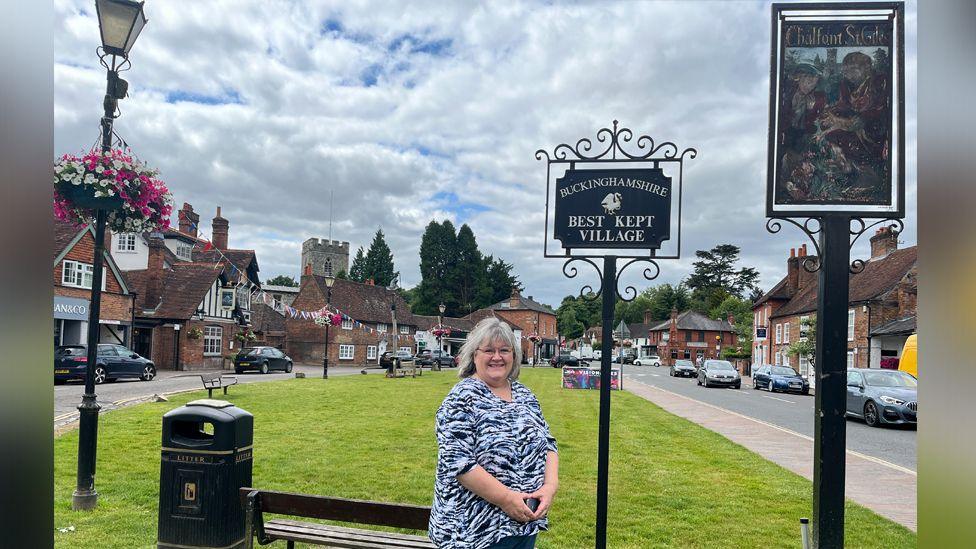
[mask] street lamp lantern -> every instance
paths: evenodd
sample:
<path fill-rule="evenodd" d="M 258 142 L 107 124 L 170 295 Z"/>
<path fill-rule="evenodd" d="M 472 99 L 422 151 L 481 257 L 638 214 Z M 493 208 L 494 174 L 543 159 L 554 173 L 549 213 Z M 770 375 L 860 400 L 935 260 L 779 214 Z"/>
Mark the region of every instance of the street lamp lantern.
<path fill-rule="evenodd" d="M 444 303 L 440 303 L 438 307 L 440 314 L 442 315 L 445 313 L 446 307 Z"/>
<path fill-rule="evenodd" d="M 325 344 L 323 358 L 323 379 L 328 379 L 328 373 L 329 359 L 328 355 L 329 345 L 329 333 L 331 322 L 331 313 L 325 324 Z M 331 302 L 331 294 L 335 279 L 333 276 L 325 276 L 324 281 L 327 289 L 326 302 L 326 306 L 327 310 Z"/>
<path fill-rule="evenodd" d="M 144 2 L 137 2 L 129 0 L 96 0 L 96 8 L 98 16 L 102 45 L 106 53 L 127 58 L 130 50 L 147 21 L 143 8 Z"/>
<path fill-rule="evenodd" d="M 446 310 L 446 306 L 442 301 L 438 306 L 439 313 L 438 320 L 438 346 L 439 350 L 443 353 L 443 346 L 442 339 L 443 333 L 442 318 Z"/>

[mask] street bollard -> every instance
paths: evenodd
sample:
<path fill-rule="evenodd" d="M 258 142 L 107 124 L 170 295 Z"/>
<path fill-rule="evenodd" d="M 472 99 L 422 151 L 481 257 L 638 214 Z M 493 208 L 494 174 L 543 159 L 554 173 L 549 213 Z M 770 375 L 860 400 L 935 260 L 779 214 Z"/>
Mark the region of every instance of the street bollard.
<path fill-rule="evenodd" d="M 802 541 L 802 545 L 803 549 L 810 549 L 809 518 L 800 518 L 800 528 Z"/>

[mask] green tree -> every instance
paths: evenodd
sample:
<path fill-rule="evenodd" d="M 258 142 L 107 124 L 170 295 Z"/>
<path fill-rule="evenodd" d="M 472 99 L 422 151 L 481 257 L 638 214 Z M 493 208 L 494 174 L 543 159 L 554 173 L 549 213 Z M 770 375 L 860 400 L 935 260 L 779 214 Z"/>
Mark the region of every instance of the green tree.
<path fill-rule="evenodd" d="M 742 323 L 747 321 L 751 324 L 753 317 L 751 302 L 747 300 L 738 298 L 734 296 L 729 296 L 709 312 L 710 317 L 721 320 L 726 319 L 731 312 L 736 323 Z"/>
<path fill-rule="evenodd" d="M 455 294 L 461 311 L 466 314 L 487 304 L 482 302 L 488 297 L 486 282 L 487 271 L 482 255 L 478 248 L 474 233 L 467 224 L 463 224 L 459 230 L 455 242 L 454 261 L 448 277 L 448 281 Z"/>
<path fill-rule="evenodd" d="M 365 274 L 366 270 L 365 262 L 366 264 L 365 254 L 363 248 L 359 246 L 350 269 L 350 279 L 357 282 L 365 282 L 366 278 Z"/>
<path fill-rule="evenodd" d="M 271 285 L 284 286 L 297 287 L 301 285 L 292 277 L 287 275 L 278 275 L 274 277 L 266 280 L 264 284 Z"/>
<path fill-rule="evenodd" d="M 690 309 L 691 298 L 688 289 L 682 284 L 675 285 L 667 284 L 663 284 L 656 287 L 653 291 L 652 297 L 650 305 L 651 317 L 653 320 L 660 321 L 669 319 L 672 309 L 676 309 L 679 313 Z"/>
<path fill-rule="evenodd" d="M 705 312 L 718 305 L 724 298 L 718 299 L 719 292 L 714 290 L 722 290 L 727 294 L 741 298 L 758 287 L 757 283 L 759 274 L 755 268 L 749 267 L 735 268 L 735 264 L 739 261 L 740 247 L 730 244 L 720 244 L 707 251 L 703 250 L 696 251 L 696 256 L 700 259 L 694 263 L 694 271 L 684 283 L 692 290 L 693 301 L 700 305 L 705 304 L 709 305 Z"/>
<path fill-rule="evenodd" d="M 803 338 L 791 343 L 786 350 L 787 354 L 792 355 L 796 355 L 801 358 L 806 357 L 813 369 L 815 365 L 816 339 L 816 317 L 811 315 L 801 321 L 801 330 L 806 331 L 805 339 Z"/>
<path fill-rule="evenodd" d="M 376 285 L 383 286 L 389 286 L 392 282 L 400 274 L 395 270 L 392 252 L 386 242 L 383 234 L 382 229 L 378 229 L 373 239 L 365 256 L 364 267 L 364 275 L 365 279 L 372 279 Z"/>
<path fill-rule="evenodd" d="M 500 258 L 495 258 L 489 255 L 485 257 L 486 282 L 485 287 L 485 294 L 487 298 L 482 302 L 482 306 L 486 306 L 506 300 L 510 297 L 513 288 L 521 292 L 524 288 L 523 284 L 518 280 L 518 276 L 513 272 L 514 266 Z"/>
<path fill-rule="evenodd" d="M 341 269 L 335 274 L 335 278 L 340 279 L 347 280 L 350 278 L 345 270 L 346 269 Z"/>
<path fill-rule="evenodd" d="M 423 315 L 438 315 L 438 305 L 442 303 L 446 306 L 445 316 L 459 316 L 461 302 L 449 288 L 449 278 L 455 270 L 457 238 L 454 226 L 448 219 L 440 223 L 432 220 L 427 226 L 422 236 L 420 248 L 420 265 L 421 283 L 417 286 L 412 312 Z"/>
<path fill-rule="evenodd" d="M 576 312 L 571 308 L 567 308 L 560 311 L 557 315 L 557 325 L 559 334 L 568 339 L 575 339 L 582 336 L 585 330 L 583 323 L 576 317 Z"/>

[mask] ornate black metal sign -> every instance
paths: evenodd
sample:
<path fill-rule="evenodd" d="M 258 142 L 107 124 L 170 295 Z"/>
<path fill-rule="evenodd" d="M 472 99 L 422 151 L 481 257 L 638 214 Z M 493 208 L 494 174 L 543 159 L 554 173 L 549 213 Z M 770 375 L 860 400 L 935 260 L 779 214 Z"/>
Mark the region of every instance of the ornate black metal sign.
<path fill-rule="evenodd" d="M 669 239 L 672 195 L 671 178 L 666 176 L 660 168 L 640 169 L 582 170 L 572 169 L 556 180 L 554 237 L 559 240 L 564 248 L 625 248 L 658 249 L 663 241 Z"/>
<path fill-rule="evenodd" d="M 831 4 L 774 4 L 773 18 L 767 215 L 811 215 L 836 212 L 854 215 L 904 216 L 904 60 L 902 11 L 900 4 L 884 3 Z"/>

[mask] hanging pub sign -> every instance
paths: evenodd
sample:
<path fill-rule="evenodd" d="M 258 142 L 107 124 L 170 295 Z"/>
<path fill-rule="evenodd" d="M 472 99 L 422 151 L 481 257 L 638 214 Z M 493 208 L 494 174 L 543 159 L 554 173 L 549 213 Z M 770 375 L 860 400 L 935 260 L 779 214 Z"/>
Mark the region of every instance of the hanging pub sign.
<path fill-rule="evenodd" d="M 554 235 L 564 248 L 625 248 L 658 249 L 662 242 L 670 238 L 671 200 L 671 178 L 666 176 L 660 168 L 641 168 L 637 169 L 570 169 L 556 181 Z"/>
<path fill-rule="evenodd" d="M 219 296 L 221 309 L 228 311 L 233 310 L 235 306 L 235 290 L 231 288 L 232 289 L 225 289 L 220 290 Z"/>
<path fill-rule="evenodd" d="M 768 153 L 767 216 L 810 216 L 831 213 L 890 217 L 904 217 L 904 56 L 903 5 L 899 3 L 839 3 L 830 5 L 774 4 L 772 12 L 772 59 L 770 81 L 770 121 Z"/>

